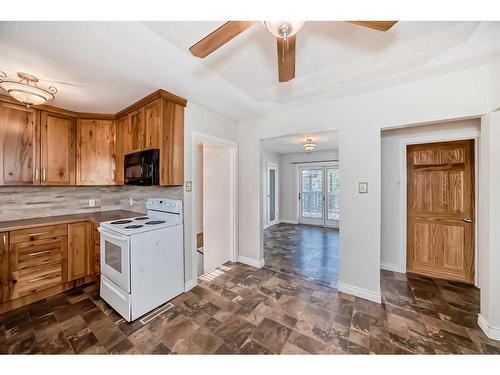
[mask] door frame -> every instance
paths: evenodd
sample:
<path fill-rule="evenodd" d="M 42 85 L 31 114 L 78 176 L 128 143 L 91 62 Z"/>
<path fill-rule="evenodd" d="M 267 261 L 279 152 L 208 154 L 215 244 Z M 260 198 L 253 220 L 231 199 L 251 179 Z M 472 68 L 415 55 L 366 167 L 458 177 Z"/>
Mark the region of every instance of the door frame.
<path fill-rule="evenodd" d="M 466 140 L 474 140 L 474 198 L 475 202 L 474 207 L 474 214 L 475 218 L 474 229 L 474 249 L 475 255 L 474 262 L 475 276 L 474 285 L 479 287 L 478 282 L 478 232 L 479 216 L 478 212 L 479 194 L 479 154 L 480 130 L 471 130 L 461 132 L 410 137 L 406 138 L 400 139 L 399 143 L 400 165 L 400 207 L 401 211 L 400 240 L 399 265 L 395 265 L 388 267 L 381 267 L 395 272 L 406 273 L 407 249 L 407 146 L 409 145 Z"/>
<path fill-rule="evenodd" d="M 340 168 L 340 164 L 339 161 L 328 161 L 330 162 L 307 163 L 298 163 L 295 167 L 295 198 L 296 220 L 297 224 L 302 224 L 319 226 L 329 228 L 340 228 L 340 219 L 336 224 L 332 225 L 327 225 L 327 213 L 325 209 L 327 201 L 326 196 L 326 191 L 327 187 L 326 183 L 326 168 L 333 166 Z M 301 194 L 301 185 L 300 170 L 303 169 L 309 169 L 307 168 L 314 169 L 322 168 L 323 172 L 323 215 L 322 219 L 305 219 L 305 220 L 301 218 L 301 207 L 302 209 L 301 200 L 298 195 Z M 321 220 L 321 224 L 317 224 L 318 220 Z"/>
<path fill-rule="evenodd" d="M 279 189 L 279 165 L 275 163 L 268 162 L 266 166 L 266 189 L 265 194 L 266 204 L 264 228 L 265 229 L 280 222 L 279 217 L 279 202 L 280 198 Z M 269 197 L 270 190 L 269 189 L 269 172 L 271 169 L 275 169 L 275 220 L 269 221 L 270 198 Z"/>
<path fill-rule="evenodd" d="M 238 185 L 238 144 L 228 140 L 196 131 L 192 131 L 191 136 L 191 168 L 192 172 L 191 209 L 190 227 L 189 230 L 191 238 L 185 238 L 185 247 L 184 251 L 191 251 L 192 280 L 185 280 L 185 291 L 189 290 L 198 284 L 198 273 L 197 275 L 198 265 L 196 235 L 193 231 L 196 225 L 196 205 L 198 201 L 196 198 L 198 190 L 200 189 L 200 184 L 194 172 L 196 170 L 195 166 L 196 162 L 196 148 L 200 143 L 220 146 L 229 148 L 231 152 L 231 187 L 233 199 L 232 200 L 232 217 L 233 226 L 231 260 L 234 263 L 238 258 L 238 243 L 239 239 L 238 234 L 238 196 L 239 192 Z M 190 243 L 190 249 L 186 248 Z M 186 191 L 183 193 L 185 198 Z M 186 198 L 183 203 L 186 204 Z"/>

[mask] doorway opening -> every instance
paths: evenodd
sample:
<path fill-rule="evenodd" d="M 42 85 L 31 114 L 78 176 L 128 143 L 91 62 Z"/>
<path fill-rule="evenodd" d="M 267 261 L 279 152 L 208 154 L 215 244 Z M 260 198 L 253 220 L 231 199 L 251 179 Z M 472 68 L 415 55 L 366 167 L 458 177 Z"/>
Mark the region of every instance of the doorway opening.
<path fill-rule="evenodd" d="M 336 287 L 339 273 L 339 232 L 340 214 L 339 205 L 340 183 L 340 166 L 338 158 L 338 131 L 292 135 L 262 140 L 262 206 L 263 214 L 262 223 L 264 243 L 264 267 L 273 271 L 287 274 L 327 286 Z M 309 137 L 316 146 L 313 152 L 307 152 L 304 145 Z"/>
<path fill-rule="evenodd" d="M 193 256 L 193 267 L 194 279 L 212 272 L 225 263 L 236 261 L 237 235 L 236 229 L 237 207 L 237 147 L 235 143 L 200 133 L 193 132 L 192 142 L 193 158 L 192 194 L 193 198 L 193 219 L 192 226 L 194 248 L 196 252 Z"/>

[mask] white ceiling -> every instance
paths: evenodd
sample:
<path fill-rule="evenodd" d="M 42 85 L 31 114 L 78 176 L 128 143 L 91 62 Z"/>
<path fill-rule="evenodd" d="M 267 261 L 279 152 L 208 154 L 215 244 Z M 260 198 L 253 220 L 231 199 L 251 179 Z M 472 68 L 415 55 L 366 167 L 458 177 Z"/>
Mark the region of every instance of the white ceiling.
<path fill-rule="evenodd" d="M 263 142 L 263 148 L 270 151 L 280 154 L 286 154 L 306 152 L 303 148 L 303 144 L 305 144 L 307 138 L 312 138 L 313 143 L 317 145 L 313 152 L 333 150 L 338 149 L 338 131 L 328 131 L 326 132 L 319 132 L 303 134 L 297 134 L 274 138 L 266 139 Z"/>
<path fill-rule="evenodd" d="M 278 83 L 277 76 L 275 39 L 258 23 L 205 59 L 199 59 L 190 55 L 188 48 L 223 22 L 0 22 L 0 69 L 13 77 L 17 71 L 27 71 L 45 80 L 42 84 L 54 84 L 59 90 L 55 105 L 78 111 L 109 113 L 118 111 L 134 101 L 159 88 L 163 88 L 238 121 L 320 99 L 324 96 L 337 97 L 351 95 L 471 65 L 483 64 L 487 58 L 500 51 L 500 22 L 400 22 L 389 31 L 384 33 L 341 22 L 307 22 L 297 36 L 296 79 L 286 83 Z"/>

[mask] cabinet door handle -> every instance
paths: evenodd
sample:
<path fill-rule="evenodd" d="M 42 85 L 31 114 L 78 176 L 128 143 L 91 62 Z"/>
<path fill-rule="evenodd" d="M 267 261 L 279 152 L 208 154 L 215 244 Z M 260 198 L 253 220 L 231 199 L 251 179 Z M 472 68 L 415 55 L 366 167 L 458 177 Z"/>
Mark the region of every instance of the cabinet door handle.
<path fill-rule="evenodd" d="M 43 254 L 50 253 L 51 251 L 52 250 L 48 250 L 46 251 L 40 251 L 28 254 L 29 257 L 35 256 Z"/>
<path fill-rule="evenodd" d="M 34 237 L 43 235 L 50 234 L 50 232 L 46 231 L 48 232 L 42 232 L 30 234 L 29 233 L 28 237 Z"/>
<path fill-rule="evenodd" d="M 48 279 L 52 277 L 52 275 L 45 275 L 47 276 L 42 276 L 37 278 L 31 279 L 26 282 L 31 283 L 32 283 L 46 279 Z"/>

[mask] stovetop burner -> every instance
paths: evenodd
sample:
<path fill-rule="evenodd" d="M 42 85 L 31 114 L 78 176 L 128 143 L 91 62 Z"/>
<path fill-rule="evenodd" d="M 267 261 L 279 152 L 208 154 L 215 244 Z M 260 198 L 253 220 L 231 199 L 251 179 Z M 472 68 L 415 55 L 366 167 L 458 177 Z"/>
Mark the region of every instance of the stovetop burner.
<path fill-rule="evenodd" d="M 150 218 L 148 217 L 138 217 L 133 220 L 139 221 L 146 220 L 147 220 Z"/>
<path fill-rule="evenodd" d="M 124 228 L 126 229 L 135 229 L 143 227 L 143 225 L 129 225 Z"/>
<path fill-rule="evenodd" d="M 122 224 L 127 224 L 132 222 L 132 220 L 119 220 L 111 222 L 111 224 L 119 225 Z"/>
<path fill-rule="evenodd" d="M 165 221 L 163 220 L 152 220 L 154 221 L 149 221 L 144 224 L 148 225 L 155 225 L 165 223 Z"/>

